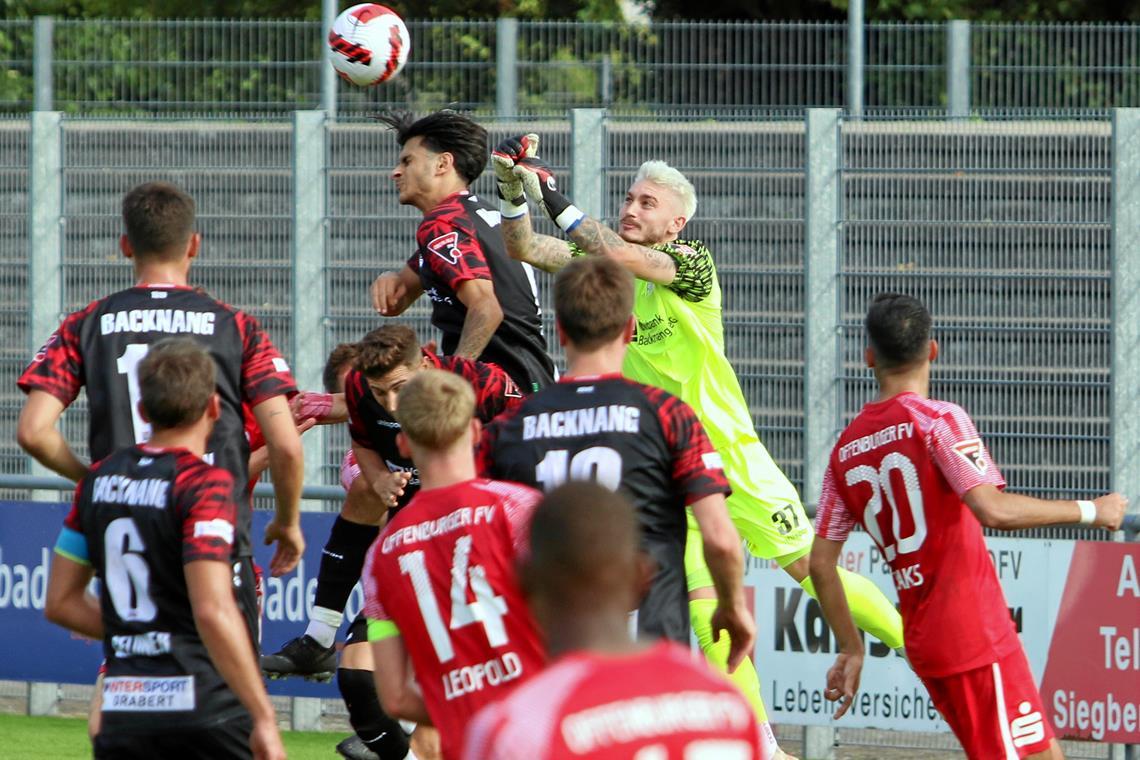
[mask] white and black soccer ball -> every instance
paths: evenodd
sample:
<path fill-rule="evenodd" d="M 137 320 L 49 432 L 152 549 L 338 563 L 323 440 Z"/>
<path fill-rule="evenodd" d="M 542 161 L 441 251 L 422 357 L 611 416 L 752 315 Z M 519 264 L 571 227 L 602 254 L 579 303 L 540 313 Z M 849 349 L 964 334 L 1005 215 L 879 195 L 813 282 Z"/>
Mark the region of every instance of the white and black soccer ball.
<path fill-rule="evenodd" d="M 332 64 L 340 77 L 358 86 L 371 86 L 385 82 L 397 74 L 406 63 L 411 47 L 410 37 L 406 25 L 398 14 L 383 5 L 365 3 L 348 8 L 337 17 L 328 36 Z"/>

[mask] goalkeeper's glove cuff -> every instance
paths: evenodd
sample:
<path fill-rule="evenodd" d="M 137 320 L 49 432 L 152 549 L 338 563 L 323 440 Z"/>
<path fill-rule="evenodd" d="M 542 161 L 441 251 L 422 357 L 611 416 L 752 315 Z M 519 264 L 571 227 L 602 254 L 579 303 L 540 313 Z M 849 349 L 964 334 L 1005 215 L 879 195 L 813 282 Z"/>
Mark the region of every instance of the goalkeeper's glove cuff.
<path fill-rule="evenodd" d="M 500 198 L 500 211 L 502 218 L 510 220 L 519 218 L 529 213 L 526 200 L 524 196 L 520 196 L 514 200 L 509 200 L 505 198 Z"/>
<path fill-rule="evenodd" d="M 553 220 L 564 232 L 569 233 L 573 231 L 582 221 L 587 215 L 572 204 L 568 204 Z"/>

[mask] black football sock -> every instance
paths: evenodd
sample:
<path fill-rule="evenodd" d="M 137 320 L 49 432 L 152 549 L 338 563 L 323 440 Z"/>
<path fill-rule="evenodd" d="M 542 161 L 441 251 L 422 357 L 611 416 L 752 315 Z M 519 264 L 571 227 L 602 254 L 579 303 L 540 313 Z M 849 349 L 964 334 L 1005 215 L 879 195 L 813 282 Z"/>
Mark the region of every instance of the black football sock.
<path fill-rule="evenodd" d="M 385 714 L 381 707 L 376 691 L 372 671 L 340 668 L 337 672 L 337 684 L 348 710 L 350 722 L 357 735 L 371 751 L 377 754 L 381 760 L 404 760 L 409 750 L 409 739 L 399 722 Z"/>
<path fill-rule="evenodd" d="M 322 553 L 314 605 L 342 613 L 354 585 L 360 577 L 368 549 L 379 533 L 379 527 L 351 522 L 338 515 Z"/>

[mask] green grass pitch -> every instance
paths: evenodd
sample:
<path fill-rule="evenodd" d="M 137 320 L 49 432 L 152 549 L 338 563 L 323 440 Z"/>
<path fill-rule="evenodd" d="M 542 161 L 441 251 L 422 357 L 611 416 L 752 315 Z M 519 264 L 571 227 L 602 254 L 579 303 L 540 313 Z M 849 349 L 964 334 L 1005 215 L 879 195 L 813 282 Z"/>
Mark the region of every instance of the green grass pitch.
<path fill-rule="evenodd" d="M 0 714 L 0 755 L 9 760 L 90 760 L 91 750 L 86 733 L 86 720 L 79 718 L 28 717 L 20 715 Z M 337 758 L 334 746 L 348 734 L 308 732 L 282 732 L 283 740 L 289 758 L 301 760 Z"/>

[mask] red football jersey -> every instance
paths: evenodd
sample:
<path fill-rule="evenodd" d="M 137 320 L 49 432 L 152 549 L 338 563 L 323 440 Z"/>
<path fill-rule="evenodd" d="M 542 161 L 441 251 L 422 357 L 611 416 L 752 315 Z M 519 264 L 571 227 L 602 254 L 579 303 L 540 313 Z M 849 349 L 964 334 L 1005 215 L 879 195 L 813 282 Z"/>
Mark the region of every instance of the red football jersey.
<path fill-rule="evenodd" d="M 514 559 L 524 549 L 530 517 L 542 494 L 514 483 L 477 479 L 446 487 L 420 491 L 390 522 L 370 549 L 363 575 L 366 616 L 371 619 L 392 621 L 402 637 L 434 725 L 439 729 L 444 758 L 458 758 L 466 722 L 480 707 L 498 698 L 542 667 L 546 655 L 519 586 Z"/>
<path fill-rule="evenodd" d="M 989 456 L 969 416 L 957 405 L 904 392 L 885 401 L 868 404 L 839 437 L 825 474 L 815 526 L 818 536 L 835 541 L 845 540 L 856 520 L 864 526 L 891 568 L 900 601 L 908 657 L 918 676 L 941 677 L 993 663 L 1020 645 L 1000 584 L 986 548 L 981 525 L 961 497 L 973 488 L 987 484 L 1003 489 L 1005 481 Z"/>
<path fill-rule="evenodd" d="M 594 760 L 626 760 L 645 757 L 654 760 L 752 760 L 760 757 L 758 727 L 752 707 L 726 679 L 695 660 L 689 650 L 671 642 L 662 642 L 634 655 L 616 656 L 582 652 L 567 655 L 504 699 L 481 711 L 469 729 L 464 755 L 467 760 L 558 760 L 588 757 Z"/>

